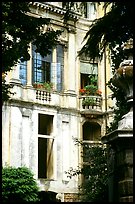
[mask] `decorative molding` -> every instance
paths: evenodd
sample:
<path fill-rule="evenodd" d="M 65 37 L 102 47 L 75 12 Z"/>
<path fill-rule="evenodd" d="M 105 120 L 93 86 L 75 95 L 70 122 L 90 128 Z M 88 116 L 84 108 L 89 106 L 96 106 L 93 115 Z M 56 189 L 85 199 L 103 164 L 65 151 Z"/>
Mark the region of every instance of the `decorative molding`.
<path fill-rule="evenodd" d="M 66 10 L 62 8 L 56 7 L 58 6 L 48 4 L 45 2 L 41 3 L 43 2 L 31 2 L 28 4 L 38 7 L 40 9 L 44 9 L 49 11 L 52 12 L 62 15 L 64 15 L 66 12 Z M 75 20 L 79 20 L 78 19 L 80 15 L 81 14 L 76 14 L 75 12 L 71 11 L 70 17 Z"/>
<path fill-rule="evenodd" d="M 23 117 L 31 117 L 32 113 L 32 111 L 25 108 L 22 108 L 21 111 Z"/>

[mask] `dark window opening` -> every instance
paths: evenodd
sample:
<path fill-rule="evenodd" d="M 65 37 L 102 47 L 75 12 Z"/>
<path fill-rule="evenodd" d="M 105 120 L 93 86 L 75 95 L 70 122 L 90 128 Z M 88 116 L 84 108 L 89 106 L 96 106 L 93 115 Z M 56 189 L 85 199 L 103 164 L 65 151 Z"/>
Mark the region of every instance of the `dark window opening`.
<path fill-rule="evenodd" d="M 53 115 L 38 114 L 38 134 L 43 135 L 42 138 L 40 135 L 38 138 L 38 178 L 44 178 L 51 179 L 53 175 L 53 145 L 54 139 L 51 137 L 47 137 L 50 136 L 52 136 L 51 135 L 53 128 Z"/>
<path fill-rule="evenodd" d="M 81 72 L 81 88 L 83 88 L 88 85 L 92 85 L 90 84 L 97 86 L 98 85 L 97 81 L 93 83 L 91 79 L 92 77 L 97 78 L 97 75 L 91 74 L 82 74 Z"/>
<path fill-rule="evenodd" d="M 81 88 L 84 88 L 87 84 L 88 86 L 90 82 L 89 75 L 90 74 L 81 74 Z"/>
<path fill-rule="evenodd" d="M 89 152 L 91 145 L 95 144 L 93 143 L 96 142 L 100 140 L 101 130 L 101 129 L 100 125 L 94 122 L 85 122 L 83 126 L 83 144 L 84 142 L 83 151 L 83 162 L 84 162 L 83 164 L 85 165 L 89 165 Z"/>
<path fill-rule="evenodd" d="M 96 141 L 100 139 L 101 129 L 100 125 L 96 123 L 89 122 L 85 122 L 83 126 L 83 140 Z"/>
<path fill-rule="evenodd" d="M 47 178 L 47 139 L 45 138 L 38 138 L 38 178 Z"/>
<path fill-rule="evenodd" d="M 54 140 L 53 139 L 45 138 L 40 138 L 39 136 L 38 141 L 38 178 L 43 178 L 52 179 L 53 177 L 53 144 Z"/>
<path fill-rule="evenodd" d="M 38 134 L 45 135 L 50 135 L 52 131 L 53 117 L 52 115 L 39 114 L 38 117 Z"/>

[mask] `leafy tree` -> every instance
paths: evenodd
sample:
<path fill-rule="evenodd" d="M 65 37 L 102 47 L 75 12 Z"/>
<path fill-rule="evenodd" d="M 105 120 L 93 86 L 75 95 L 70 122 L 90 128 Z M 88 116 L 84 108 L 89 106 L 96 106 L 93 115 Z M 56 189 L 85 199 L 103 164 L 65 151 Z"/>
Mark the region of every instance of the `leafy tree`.
<path fill-rule="evenodd" d="M 119 1 L 115 2 L 104 2 L 104 16 L 100 18 L 94 20 L 84 38 L 85 43 L 81 50 L 80 49 L 79 55 L 84 54 L 94 61 L 95 58 L 102 59 L 105 50 L 108 50 L 111 60 L 112 64 L 112 68 L 114 72 L 119 66 L 122 61 L 128 59 L 129 56 L 133 54 L 133 48 L 123 49 L 124 43 L 126 43 L 129 39 L 133 39 L 133 18 L 134 20 L 133 13 L 134 13 L 133 8 L 133 4 L 129 1 Z M 117 128 L 118 122 L 124 114 L 126 114 L 129 110 L 129 106 L 126 102 L 125 95 L 123 91 L 119 88 L 114 86 L 112 83 L 112 78 L 106 83 L 113 92 L 112 99 L 116 97 L 116 107 L 114 110 L 114 120 L 111 124 L 111 127 L 107 131 L 111 131 Z M 72 2 L 64 2 L 63 7 L 68 8 L 67 13 L 65 16 L 65 22 L 69 21 L 67 15 L 70 15 L 70 10 L 76 5 Z M 81 2 L 81 9 L 84 5 L 85 8 L 87 2 Z M 99 5 L 102 3 L 98 1 Z M 106 10 L 110 7 L 109 11 Z"/>
<path fill-rule="evenodd" d="M 36 44 L 37 50 L 35 51 L 39 52 L 42 56 L 45 56 L 50 53 L 50 49 L 55 46 L 56 46 L 58 40 L 58 36 L 62 33 L 61 32 L 60 30 L 56 30 L 56 31 L 48 29 L 46 33 L 43 29 L 45 25 L 49 25 L 51 19 L 47 18 L 37 18 L 30 15 L 30 7 L 29 2 L 2 2 L 2 73 L 6 73 L 11 70 L 13 66 L 17 64 L 20 60 L 21 58 L 21 61 L 25 61 L 30 59 L 30 56 L 28 52 L 29 47 L 29 43 L 32 42 L 35 46 Z M 2 100 L 4 101 L 8 99 L 10 90 L 9 91 L 10 85 L 9 87 L 7 83 L 5 86 L 5 81 L 3 78 L 2 83 Z"/>
<path fill-rule="evenodd" d="M 107 202 L 108 200 L 108 179 L 107 160 L 107 147 L 103 146 L 102 144 L 100 145 L 93 145 L 95 146 L 87 145 L 85 144 L 80 141 L 76 140 L 77 143 L 75 144 L 81 145 L 81 146 L 83 149 L 82 156 L 84 163 L 85 164 L 81 167 L 78 167 L 78 169 L 72 169 L 72 168 L 67 172 L 68 177 L 72 178 L 72 176 L 81 175 L 83 175 L 83 182 L 80 184 L 79 189 L 80 201 L 83 202 Z"/>
<path fill-rule="evenodd" d="M 124 1 L 125 2 L 105 2 L 104 7 L 105 11 L 109 5 L 111 7 L 110 8 L 109 12 L 105 12 L 105 15 L 102 17 L 93 21 L 92 25 L 91 25 L 89 30 L 84 38 L 85 41 L 86 39 L 86 43 L 83 47 L 80 52 L 80 54 L 84 53 L 90 57 L 91 59 L 95 59 L 97 56 L 100 60 L 102 57 L 106 47 L 108 47 L 111 52 L 110 54 L 113 54 L 112 59 L 116 69 L 119 65 L 122 60 L 125 59 L 125 54 L 122 45 L 126 42 L 131 38 L 133 38 L 133 7 L 131 2 L 129 0 L 128 2 Z"/>
<path fill-rule="evenodd" d="M 94 61 L 97 57 L 100 61 L 101 60 L 105 51 L 108 50 L 112 61 L 112 67 L 114 72 L 117 69 L 122 61 L 126 59 L 133 53 L 133 49 L 124 50 L 123 46 L 129 39 L 133 39 L 133 4 L 129 1 L 124 1 L 122 2 L 104 2 L 104 7 L 105 15 L 99 19 L 95 19 L 91 25 L 83 40 L 84 40 L 85 44 L 80 51 L 79 54 L 80 55 L 84 54 Z M 84 195 L 83 201 L 89 201 L 93 202 L 100 201 L 107 201 L 106 193 L 107 181 L 108 177 L 106 173 L 106 167 L 107 161 L 105 157 L 104 163 L 97 163 L 97 161 L 103 160 L 99 157 L 103 154 L 95 154 L 95 159 L 92 159 L 93 163 L 88 168 L 79 170 L 75 170 L 71 169 L 72 170 L 68 172 L 70 176 L 80 174 L 81 172 L 84 176 L 88 175 L 89 179 L 85 184 L 85 181 L 82 187 Z M 112 98 L 116 98 L 116 107 L 114 110 L 114 120 L 111 124 L 111 127 L 107 130 L 110 131 L 116 129 L 118 125 L 118 121 L 120 120 L 122 116 L 128 112 L 129 107 L 124 96 L 124 92 L 119 88 L 114 86 L 112 83 L 112 79 L 111 78 L 107 84 L 113 93 Z M 64 6 L 70 9 L 74 7 L 73 3 L 69 2 L 64 2 Z M 65 22 L 68 21 L 67 15 L 70 14 L 69 9 L 65 18 L 66 18 Z M 92 154 L 98 150 L 91 149 Z M 110 10 L 106 13 L 108 6 L 110 6 Z M 99 174 L 98 176 L 97 171 L 99 167 Z M 100 166 L 101 164 L 101 169 L 104 171 L 100 171 Z M 105 168 L 102 169 L 102 164 Z M 91 159 L 91 153 L 89 157 Z M 105 198 L 102 197 L 104 194 Z"/>
<path fill-rule="evenodd" d="M 107 84 L 110 89 L 111 89 L 113 93 L 112 95 L 112 99 L 114 98 L 118 99 L 116 101 L 116 107 L 114 109 L 114 117 L 113 122 L 111 122 L 109 127 L 107 127 L 107 131 L 108 133 L 112 131 L 117 129 L 118 127 L 118 122 L 121 120 L 122 116 L 129 112 L 130 108 L 130 104 L 129 103 L 128 104 L 126 100 L 124 91 L 118 87 L 115 87 L 112 83 L 112 77 Z"/>
<path fill-rule="evenodd" d="M 86 40 L 86 44 L 84 46 L 81 50 L 79 54 L 80 56 L 83 52 L 84 53 L 94 60 L 97 56 L 100 59 L 102 59 L 103 54 L 106 48 L 107 50 L 108 48 L 112 62 L 112 66 L 113 70 L 117 69 L 122 61 L 126 59 L 132 54 L 133 50 L 132 48 L 128 49 L 123 49 L 123 45 L 130 39 L 133 39 L 133 7 L 131 2 L 129 1 L 127 2 L 125 1 L 121 2 L 113 2 L 111 3 L 107 2 L 106 1 L 104 6 L 105 10 L 109 5 L 110 7 L 110 11 L 105 13 L 105 15 L 101 18 L 95 20 L 90 27 L 90 28 L 85 37 L 84 40 Z M 107 84 L 112 91 L 113 92 L 112 99 L 116 97 L 116 107 L 114 110 L 114 121 L 110 124 L 110 128 L 108 128 L 108 131 L 111 131 L 117 128 L 118 124 L 118 122 L 122 117 L 125 114 L 129 111 L 129 106 L 126 102 L 125 95 L 123 91 L 119 88 L 114 86 L 112 83 L 112 79 L 111 78 Z"/>
<path fill-rule="evenodd" d="M 8 203 L 13 202 L 30 202 L 30 201 L 34 202 L 39 201 L 38 194 L 38 190 L 39 190 L 35 179 L 33 177 L 33 173 L 28 168 L 24 167 L 19 167 L 17 168 L 13 167 L 9 167 L 7 166 L 2 168 L 2 199 L 3 203 L 6 202 Z"/>

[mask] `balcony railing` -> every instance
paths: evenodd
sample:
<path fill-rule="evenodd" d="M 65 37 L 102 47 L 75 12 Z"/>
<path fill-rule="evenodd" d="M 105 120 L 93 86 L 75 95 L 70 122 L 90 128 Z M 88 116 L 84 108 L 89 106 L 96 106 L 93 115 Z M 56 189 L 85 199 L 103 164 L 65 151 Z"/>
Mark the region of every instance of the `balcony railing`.
<path fill-rule="evenodd" d="M 97 95 L 98 96 L 86 96 L 84 95 L 79 97 L 79 102 L 78 104 L 78 99 L 75 95 L 64 93 L 59 93 L 55 91 L 48 91 L 31 87 L 25 87 L 21 85 L 14 85 L 13 88 L 12 92 L 16 94 L 12 95 L 11 96 L 11 97 L 13 100 L 24 101 L 26 102 L 46 105 L 55 106 L 62 108 L 71 108 L 80 110 L 82 114 L 90 114 L 91 112 L 94 114 L 102 114 L 102 97 Z"/>
<path fill-rule="evenodd" d="M 100 96 L 94 96 L 92 95 L 86 96 L 82 95 L 84 96 L 80 96 L 80 110 L 83 111 L 87 110 L 88 111 L 102 111 L 102 97 Z"/>
<path fill-rule="evenodd" d="M 51 93 L 47 91 L 41 90 L 36 90 L 36 99 L 40 101 L 44 101 L 42 102 L 47 101 L 51 101 Z"/>
<path fill-rule="evenodd" d="M 77 109 L 77 99 L 76 95 L 70 94 L 72 95 L 65 93 L 61 93 L 51 90 L 52 91 L 48 91 L 44 89 L 40 89 L 32 87 L 23 86 L 19 84 L 15 84 L 17 85 L 14 85 L 11 91 L 15 94 L 13 95 L 11 95 L 11 99 L 13 100 L 25 102 L 35 104 L 45 105 L 55 107 Z"/>

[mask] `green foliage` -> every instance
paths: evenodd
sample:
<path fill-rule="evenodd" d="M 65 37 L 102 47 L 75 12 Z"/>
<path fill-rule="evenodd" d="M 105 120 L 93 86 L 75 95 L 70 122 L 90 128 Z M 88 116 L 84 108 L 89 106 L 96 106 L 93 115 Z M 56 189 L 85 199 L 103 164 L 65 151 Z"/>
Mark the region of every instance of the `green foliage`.
<path fill-rule="evenodd" d="M 34 82 L 33 86 L 38 89 L 42 89 L 47 91 L 50 92 L 53 88 L 53 83 L 51 82 L 46 82 L 42 83 L 40 82 L 38 83 L 39 82 L 35 83 Z"/>
<path fill-rule="evenodd" d="M 82 201 L 85 202 L 89 202 L 87 201 L 94 202 L 107 202 L 108 198 L 108 187 L 107 164 L 107 153 L 106 148 L 103 147 L 103 145 L 99 146 L 95 146 L 91 147 L 87 145 L 87 146 L 84 147 L 85 155 L 84 153 L 83 160 L 88 162 L 86 164 L 82 169 L 82 173 L 84 177 L 84 181 L 80 189 L 80 191 L 82 194 Z"/>
<path fill-rule="evenodd" d="M 17 64 L 21 58 L 21 61 L 26 61 L 30 59 L 30 56 L 28 52 L 29 47 L 29 43 L 32 42 L 34 46 L 35 44 L 37 48 L 37 50 L 36 51 L 40 53 L 43 57 L 50 53 L 50 49 L 57 45 L 59 35 L 60 35 L 62 31 L 58 30 L 54 31 L 55 30 L 47 30 L 47 32 L 44 32 L 43 26 L 48 25 L 49 27 L 50 19 L 46 18 L 37 18 L 29 15 L 30 11 L 30 7 L 29 2 L 2 2 L 2 72 L 5 73 L 11 70 L 13 66 Z M 8 89 L 2 89 L 2 97 L 3 101 L 7 100 L 9 97 L 7 90 Z"/>
<path fill-rule="evenodd" d="M 82 105 L 88 105 L 89 107 L 89 105 L 93 106 L 96 105 L 96 100 L 95 102 L 94 98 L 87 97 L 82 101 Z"/>
<path fill-rule="evenodd" d="M 115 103 L 116 107 L 114 109 L 114 118 L 112 123 L 110 123 L 110 127 L 107 127 L 107 132 L 110 132 L 118 128 L 118 123 L 122 118 L 122 116 L 126 114 L 130 110 L 130 106 L 129 102 L 128 104 L 126 100 L 124 91 L 120 88 L 116 87 L 112 84 L 112 80 L 111 78 L 107 84 L 108 86 L 112 91 L 113 92 L 112 96 L 112 99 L 114 99 L 115 97 L 116 101 L 116 105 Z"/>
<path fill-rule="evenodd" d="M 98 87 L 92 84 L 91 85 L 87 85 L 83 88 L 87 91 L 87 94 L 89 91 L 89 95 L 94 95 L 98 89 Z"/>
<path fill-rule="evenodd" d="M 9 167 L 7 166 L 2 168 L 2 197 L 3 203 L 6 202 L 16 201 L 25 202 L 31 202 L 29 201 L 35 202 L 39 200 L 38 197 L 38 187 L 36 181 L 33 177 L 33 173 L 28 168 L 24 167 L 17 167 L 19 168 Z"/>
<path fill-rule="evenodd" d="M 87 85 L 82 89 L 80 89 L 80 92 L 83 96 L 83 94 L 90 95 L 99 95 L 99 92 L 97 84 L 97 76 L 93 75 L 89 75 L 90 80 L 88 85 Z"/>
<path fill-rule="evenodd" d="M 125 2 L 111 2 L 105 5 L 107 6 L 111 6 L 110 12 L 106 12 L 104 16 L 98 19 L 95 19 L 90 27 L 89 31 L 86 34 L 84 38 L 84 42 L 86 39 L 86 43 L 80 51 L 79 55 L 83 54 L 84 53 L 88 56 L 93 60 L 97 57 L 101 60 L 106 47 L 108 46 L 111 51 L 111 54 L 113 51 L 113 59 L 115 63 L 115 69 L 116 67 L 116 63 L 118 68 L 120 62 L 120 59 L 124 56 L 122 47 L 123 43 L 130 39 L 131 38 L 133 38 L 133 7 L 131 3 L 132 2 L 128 2 L 124 1 Z M 115 49 L 117 45 L 119 48 L 119 51 L 117 48 L 117 52 Z"/>
<path fill-rule="evenodd" d="M 83 175 L 83 181 L 79 188 L 80 190 L 80 194 L 81 202 L 107 202 L 108 200 L 108 179 L 107 160 L 107 147 L 101 144 L 102 145 L 97 145 L 91 146 L 93 145 L 84 144 L 83 142 L 79 141 L 76 138 L 76 143 L 81 145 L 83 147 L 83 151 L 82 155 L 83 159 L 83 164 L 85 164 L 81 167 L 78 167 L 78 169 L 72 169 L 72 168 L 67 172 L 66 172 L 69 177 L 72 178 L 72 176 L 75 176 L 80 174 Z"/>
<path fill-rule="evenodd" d="M 2 102 L 5 101 L 6 101 L 10 98 L 9 95 L 12 94 L 13 94 L 10 90 L 11 87 L 12 89 L 12 85 L 8 84 L 7 85 L 5 79 L 2 78 Z"/>
<path fill-rule="evenodd" d="M 90 57 L 90 59 L 94 60 L 95 58 L 102 59 L 103 53 L 105 52 L 105 48 L 109 48 L 110 56 L 112 64 L 113 71 L 120 67 L 119 66 L 122 61 L 128 59 L 129 56 L 133 53 L 133 49 L 132 48 L 128 49 L 123 49 L 123 46 L 128 40 L 133 38 L 133 5 L 129 2 L 123 1 L 125 2 L 105 2 L 105 8 L 104 6 L 105 15 L 99 19 L 95 19 L 90 27 L 89 31 L 86 34 L 84 38 L 84 42 L 86 39 L 86 42 L 82 49 L 80 50 L 79 55 L 85 54 L 86 55 Z M 118 122 L 122 117 L 125 114 L 129 111 L 129 106 L 126 101 L 123 90 L 113 86 L 110 79 L 108 83 L 110 89 L 112 90 L 113 94 L 112 98 L 116 98 L 116 107 L 114 110 L 114 119 L 107 131 L 111 131 L 117 128 L 118 126 Z M 106 9 L 109 5 L 110 7 L 110 11 L 106 13 Z"/>

